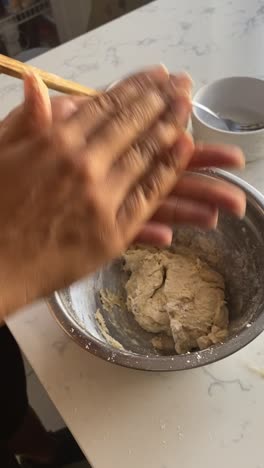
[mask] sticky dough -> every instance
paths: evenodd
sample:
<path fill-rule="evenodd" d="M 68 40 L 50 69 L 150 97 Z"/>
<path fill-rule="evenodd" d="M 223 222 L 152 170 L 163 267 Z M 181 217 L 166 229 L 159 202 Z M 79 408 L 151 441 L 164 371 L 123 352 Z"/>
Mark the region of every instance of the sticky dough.
<path fill-rule="evenodd" d="M 142 249 L 128 250 L 125 256 L 125 270 L 131 273 L 125 287 L 127 294 L 127 308 L 133 313 L 136 320 L 144 330 L 159 334 L 152 341 L 154 347 L 166 351 L 170 349 L 172 343 L 177 353 L 182 354 L 197 348 L 202 349 L 225 339 L 227 335 L 228 321 L 228 310 L 225 304 L 225 286 L 223 277 L 194 255 L 187 249 L 179 249 L 174 252 Z"/>

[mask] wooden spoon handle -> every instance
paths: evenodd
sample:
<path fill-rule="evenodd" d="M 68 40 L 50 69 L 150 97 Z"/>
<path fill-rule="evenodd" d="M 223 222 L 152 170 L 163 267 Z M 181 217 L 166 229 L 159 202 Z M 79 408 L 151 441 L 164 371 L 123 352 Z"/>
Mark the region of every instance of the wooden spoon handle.
<path fill-rule="evenodd" d="M 49 73 L 37 68 L 0 54 L 0 72 L 5 74 L 11 76 L 21 79 L 23 79 L 23 75 L 27 72 L 33 72 L 39 75 L 48 88 L 67 94 L 73 95 L 88 96 L 94 96 L 98 94 L 98 91 L 95 90 L 82 85 L 62 78 L 54 74 Z"/>

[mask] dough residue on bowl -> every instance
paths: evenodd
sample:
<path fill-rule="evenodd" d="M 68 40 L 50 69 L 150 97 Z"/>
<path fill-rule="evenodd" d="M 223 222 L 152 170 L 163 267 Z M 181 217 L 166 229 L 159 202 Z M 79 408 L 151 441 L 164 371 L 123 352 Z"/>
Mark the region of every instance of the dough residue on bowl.
<path fill-rule="evenodd" d="M 173 252 L 165 250 L 151 249 L 131 249 L 124 255 L 125 263 L 124 269 L 131 274 L 125 286 L 127 294 L 127 308 L 134 316 L 139 325 L 145 330 L 157 334 L 152 341 L 153 346 L 157 349 L 169 352 L 174 348 L 179 355 L 198 348 L 203 349 L 222 341 L 227 337 L 229 316 L 225 298 L 225 284 L 222 276 L 194 255 L 191 250 L 183 247 L 177 249 Z"/>
<path fill-rule="evenodd" d="M 108 289 L 101 289 L 100 292 L 100 298 L 103 308 L 110 313 L 111 313 L 114 307 L 115 306 L 116 306 L 120 309 L 124 310 L 126 306 L 125 301 L 121 296 L 112 291 Z"/>
<path fill-rule="evenodd" d="M 103 336 L 108 344 L 117 349 L 119 349 L 123 350 L 124 348 L 121 343 L 112 337 L 109 332 L 108 328 L 106 324 L 103 316 L 100 310 L 101 309 L 97 309 L 95 316 L 99 328 Z"/>

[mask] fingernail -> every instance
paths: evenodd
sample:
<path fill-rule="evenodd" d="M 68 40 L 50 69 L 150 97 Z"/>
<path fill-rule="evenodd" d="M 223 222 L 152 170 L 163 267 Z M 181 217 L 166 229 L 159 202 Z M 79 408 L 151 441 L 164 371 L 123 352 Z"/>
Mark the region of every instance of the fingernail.
<path fill-rule="evenodd" d="M 240 206 L 238 208 L 237 212 L 237 216 L 238 216 L 240 220 L 244 219 L 246 213 L 247 205 L 247 200 L 245 195 L 244 203 L 243 201 Z"/>
<path fill-rule="evenodd" d="M 145 71 L 149 76 L 151 78 L 157 78 L 168 79 L 170 75 L 169 74 L 168 69 L 162 64 L 156 66 L 147 68 Z"/>
<path fill-rule="evenodd" d="M 30 87 L 34 88 L 34 90 L 38 93 L 44 93 L 45 95 L 48 94 L 48 89 L 47 87 L 39 75 L 30 71 L 26 71 L 24 74 L 24 79 L 25 85 L 27 85 Z"/>
<path fill-rule="evenodd" d="M 38 81 L 37 83 L 36 78 L 31 72 L 27 71 L 26 70 L 23 74 L 24 86 L 24 96 L 26 101 L 30 100 L 32 96 L 32 89 L 39 91 Z"/>
<path fill-rule="evenodd" d="M 200 203 L 198 203 L 196 209 L 196 213 L 197 219 L 201 221 L 201 226 L 205 226 L 210 229 L 214 229 L 217 227 L 218 221 L 218 210 L 213 206 L 208 205 Z"/>
<path fill-rule="evenodd" d="M 213 229 L 213 230 L 217 228 L 218 222 L 219 214 L 218 210 L 215 210 L 214 208 L 214 217 L 212 218 L 211 229 Z"/>
<path fill-rule="evenodd" d="M 24 97 L 25 95 L 24 107 L 25 111 L 30 115 L 31 126 L 33 124 L 34 128 L 38 127 L 37 128 L 50 125 L 52 121 L 52 113 L 51 102 L 48 89 L 44 82 L 38 74 L 31 71 L 24 73 Z"/>
<path fill-rule="evenodd" d="M 169 77 L 169 71 L 168 68 L 164 65 L 166 64 L 160 63 L 160 65 L 167 74 Z"/>
<path fill-rule="evenodd" d="M 229 148 L 236 154 L 237 160 L 237 167 L 241 169 L 244 169 L 246 164 L 245 157 L 243 151 L 238 147 L 234 146 Z"/>
<path fill-rule="evenodd" d="M 173 233 L 169 231 L 169 229 L 168 228 L 168 232 L 165 232 L 164 231 L 162 240 L 160 240 L 160 247 L 168 248 L 171 247 L 173 239 Z"/>
<path fill-rule="evenodd" d="M 245 167 L 245 157 L 243 151 L 239 147 L 235 145 L 226 144 L 220 146 L 221 151 L 225 153 L 229 156 L 231 157 L 232 155 L 233 165 L 234 167 L 242 169 Z"/>

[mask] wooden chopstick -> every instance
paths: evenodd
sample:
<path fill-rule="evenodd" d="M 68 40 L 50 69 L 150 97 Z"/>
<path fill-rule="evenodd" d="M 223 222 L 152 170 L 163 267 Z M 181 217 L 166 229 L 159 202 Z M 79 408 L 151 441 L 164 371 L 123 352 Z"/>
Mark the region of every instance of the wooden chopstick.
<path fill-rule="evenodd" d="M 63 93 L 72 95 L 89 96 L 95 96 L 99 92 L 95 90 L 82 85 L 62 78 L 54 74 L 52 74 L 27 64 L 21 62 L 6 56 L 0 54 L 0 72 L 7 75 L 21 79 L 23 79 L 24 72 L 30 71 L 39 75 L 48 88 Z"/>

